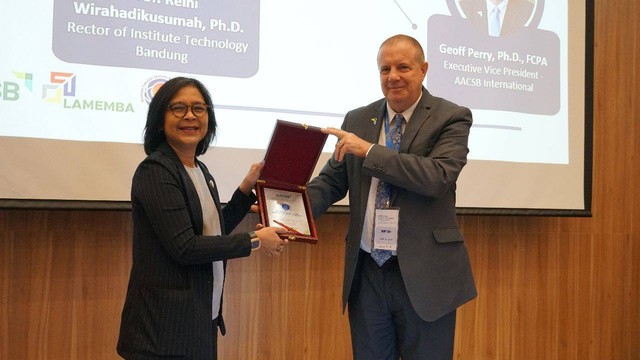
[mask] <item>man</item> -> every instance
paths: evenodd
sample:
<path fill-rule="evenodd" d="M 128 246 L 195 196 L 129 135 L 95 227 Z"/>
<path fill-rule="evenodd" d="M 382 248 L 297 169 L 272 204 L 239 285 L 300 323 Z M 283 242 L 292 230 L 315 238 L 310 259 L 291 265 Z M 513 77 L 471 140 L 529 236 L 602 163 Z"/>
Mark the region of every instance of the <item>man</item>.
<path fill-rule="evenodd" d="M 460 6 L 467 18 L 476 26 L 486 34 L 497 37 L 510 35 L 522 29 L 525 25 L 531 16 L 533 11 L 533 3 L 528 0 L 460 0 Z"/>
<path fill-rule="evenodd" d="M 472 119 L 470 110 L 433 96 L 422 86 L 428 67 L 422 48 L 414 38 L 403 35 L 396 35 L 384 41 L 379 49 L 377 60 L 384 99 L 351 111 L 346 115 L 341 129 L 328 128 L 322 130 L 339 138 L 334 155 L 308 187 L 313 213 L 316 218 L 349 192 L 350 222 L 346 241 L 343 292 L 343 306 L 348 305 L 354 360 L 391 359 L 452 359 L 456 308 L 477 295 L 466 248 L 456 222 L 455 205 L 456 179 L 466 162 L 468 137 Z M 394 132 L 398 123 L 403 129 L 398 151 L 394 149 L 394 139 L 387 138 L 385 134 Z M 373 247 L 386 248 L 391 257 L 381 265 L 377 263 L 380 251 Z M 380 193 L 382 211 L 376 209 L 376 198 Z M 404 120 L 396 118 L 396 114 L 403 114 Z M 376 224 L 374 232 L 374 219 L 382 224 Z"/>

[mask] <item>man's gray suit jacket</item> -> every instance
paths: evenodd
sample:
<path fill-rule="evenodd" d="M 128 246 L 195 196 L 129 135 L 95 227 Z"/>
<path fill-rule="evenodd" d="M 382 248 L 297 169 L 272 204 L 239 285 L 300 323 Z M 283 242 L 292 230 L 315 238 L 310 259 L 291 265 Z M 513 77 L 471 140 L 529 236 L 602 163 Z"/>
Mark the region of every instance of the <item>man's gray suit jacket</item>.
<path fill-rule="evenodd" d="M 434 97 L 424 87 L 422 96 L 404 131 L 399 152 L 377 144 L 386 112 L 386 102 L 383 98 L 371 104 L 351 111 L 345 116 L 342 129 L 374 144 L 365 159 L 348 154 L 342 163 L 331 158 L 318 176 L 309 183 L 308 190 L 314 215 L 318 217 L 334 203 L 349 194 L 350 220 L 346 241 L 343 289 L 343 306 L 346 307 L 354 283 L 366 205 L 372 176 L 394 185 L 391 197 L 391 206 L 400 208 L 397 256 L 403 279 L 412 305 L 421 318 L 427 321 L 433 321 L 450 312 L 477 295 L 467 251 L 456 221 L 455 202 L 456 181 L 466 161 L 468 150 L 467 144 L 472 118 L 470 110 L 443 99 Z"/>

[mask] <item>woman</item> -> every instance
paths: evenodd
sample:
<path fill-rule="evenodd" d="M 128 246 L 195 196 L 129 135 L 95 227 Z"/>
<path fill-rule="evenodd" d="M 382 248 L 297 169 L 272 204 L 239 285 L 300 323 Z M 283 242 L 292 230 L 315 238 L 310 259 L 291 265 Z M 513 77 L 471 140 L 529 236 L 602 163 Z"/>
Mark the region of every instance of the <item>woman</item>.
<path fill-rule="evenodd" d="M 131 195 L 133 226 L 133 261 L 125 304 L 123 310 L 117 352 L 126 359 L 217 359 L 217 327 L 224 336 L 225 328 L 221 313 L 221 303 L 225 260 L 233 258 L 244 257 L 259 249 L 270 254 L 278 255 L 286 244 L 278 235 L 283 229 L 267 227 L 254 232 L 228 235 L 244 217 L 256 199 L 252 191 L 262 168 L 262 164 L 254 164 L 226 206 L 221 208 L 214 180 L 204 164 L 195 158 L 206 152 L 215 135 L 216 123 L 209 92 L 198 80 L 180 77 L 168 81 L 159 90 L 150 103 L 144 134 L 144 149 L 148 156 L 138 167 L 133 178 Z"/>

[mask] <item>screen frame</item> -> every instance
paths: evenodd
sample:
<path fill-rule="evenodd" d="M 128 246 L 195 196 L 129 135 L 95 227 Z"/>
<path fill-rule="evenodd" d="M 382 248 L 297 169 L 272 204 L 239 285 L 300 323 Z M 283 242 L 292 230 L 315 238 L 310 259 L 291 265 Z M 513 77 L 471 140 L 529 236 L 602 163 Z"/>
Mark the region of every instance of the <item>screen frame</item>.
<path fill-rule="evenodd" d="M 457 215 L 504 215 L 527 216 L 553 216 L 586 217 L 592 216 L 592 186 L 593 164 L 593 94 L 594 50 L 594 0 L 585 0 L 585 33 L 584 106 L 584 164 L 583 169 L 584 209 L 580 210 L 564 209 L 545 209 L 491 208 L 457 207 Z M 101 201 L 79 200 L 52 200 L 30 199 L 6 199 L 0 199 L 0 209 L 36 209 L 59 210 L 106 210 L 127 211 L 131 209 L 131 201 Z M 328 212 L 339 213 L 349 213 L 348 206 L 339 204 L 331 207 Z"/>

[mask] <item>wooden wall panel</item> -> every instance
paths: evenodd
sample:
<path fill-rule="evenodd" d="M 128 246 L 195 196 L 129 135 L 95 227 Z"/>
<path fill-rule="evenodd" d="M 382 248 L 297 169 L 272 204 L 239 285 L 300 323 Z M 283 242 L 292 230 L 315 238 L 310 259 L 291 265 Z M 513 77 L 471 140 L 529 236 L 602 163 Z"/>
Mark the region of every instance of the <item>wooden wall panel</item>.
<path fill-rule="evenodd" d="M 119 316 L 122 306 L 131 262 L 130 215 L 125 212 L 17 211 L 0 211 L 0 247 L 2 263 L 0 321 L 0 359 L 87 359 L 91 358 L 108 359 L 115 357 L 114 349 L 119 325 Z"/>
<path fill-rule="evenodd" d="M 593 208 L 593 218 L 572 218 L 463 216 L 459 220 L 466 238 L 480 297 L 462 307 L 458 314 L 455 348 L 455 359 L 556 359 L 561 360 L 640 359 L 640 118 L 640 60 L 640 4 L 633 0 L 596 1 Z M 114 359 L 120 317 L 131 261 L 131 228 L 129 212 L 93 211 L 0 210 L 0 359 Z M 317 224 L 322 241 L 318 245 L 292 244 L 281 257 L 255 256 L 230 262 L 224 309 L 229 331 L 220 341 L 221 359 L 351 359 L 348 323 L 341 310 L 342 256 L 348 215 L 325 215 Z"/>
<path fill-rule="evenodd" d="M 338 360 L 350 357 L 350 339 L 347 316 L 342 314 L 341 299 L 344 245 L 344 231 L 347 227 L 348 217 L 344 215 L 330 215 L 317 222 L 320 240 L 316 245 L 292 242 L 280 257 L 261 254 L 229 262 L 224 301 L 225 321 L 228 325 L 228 334 L 220 339 L 220 354 L 223 359 L 322 359 L 329 354 Z"/>

